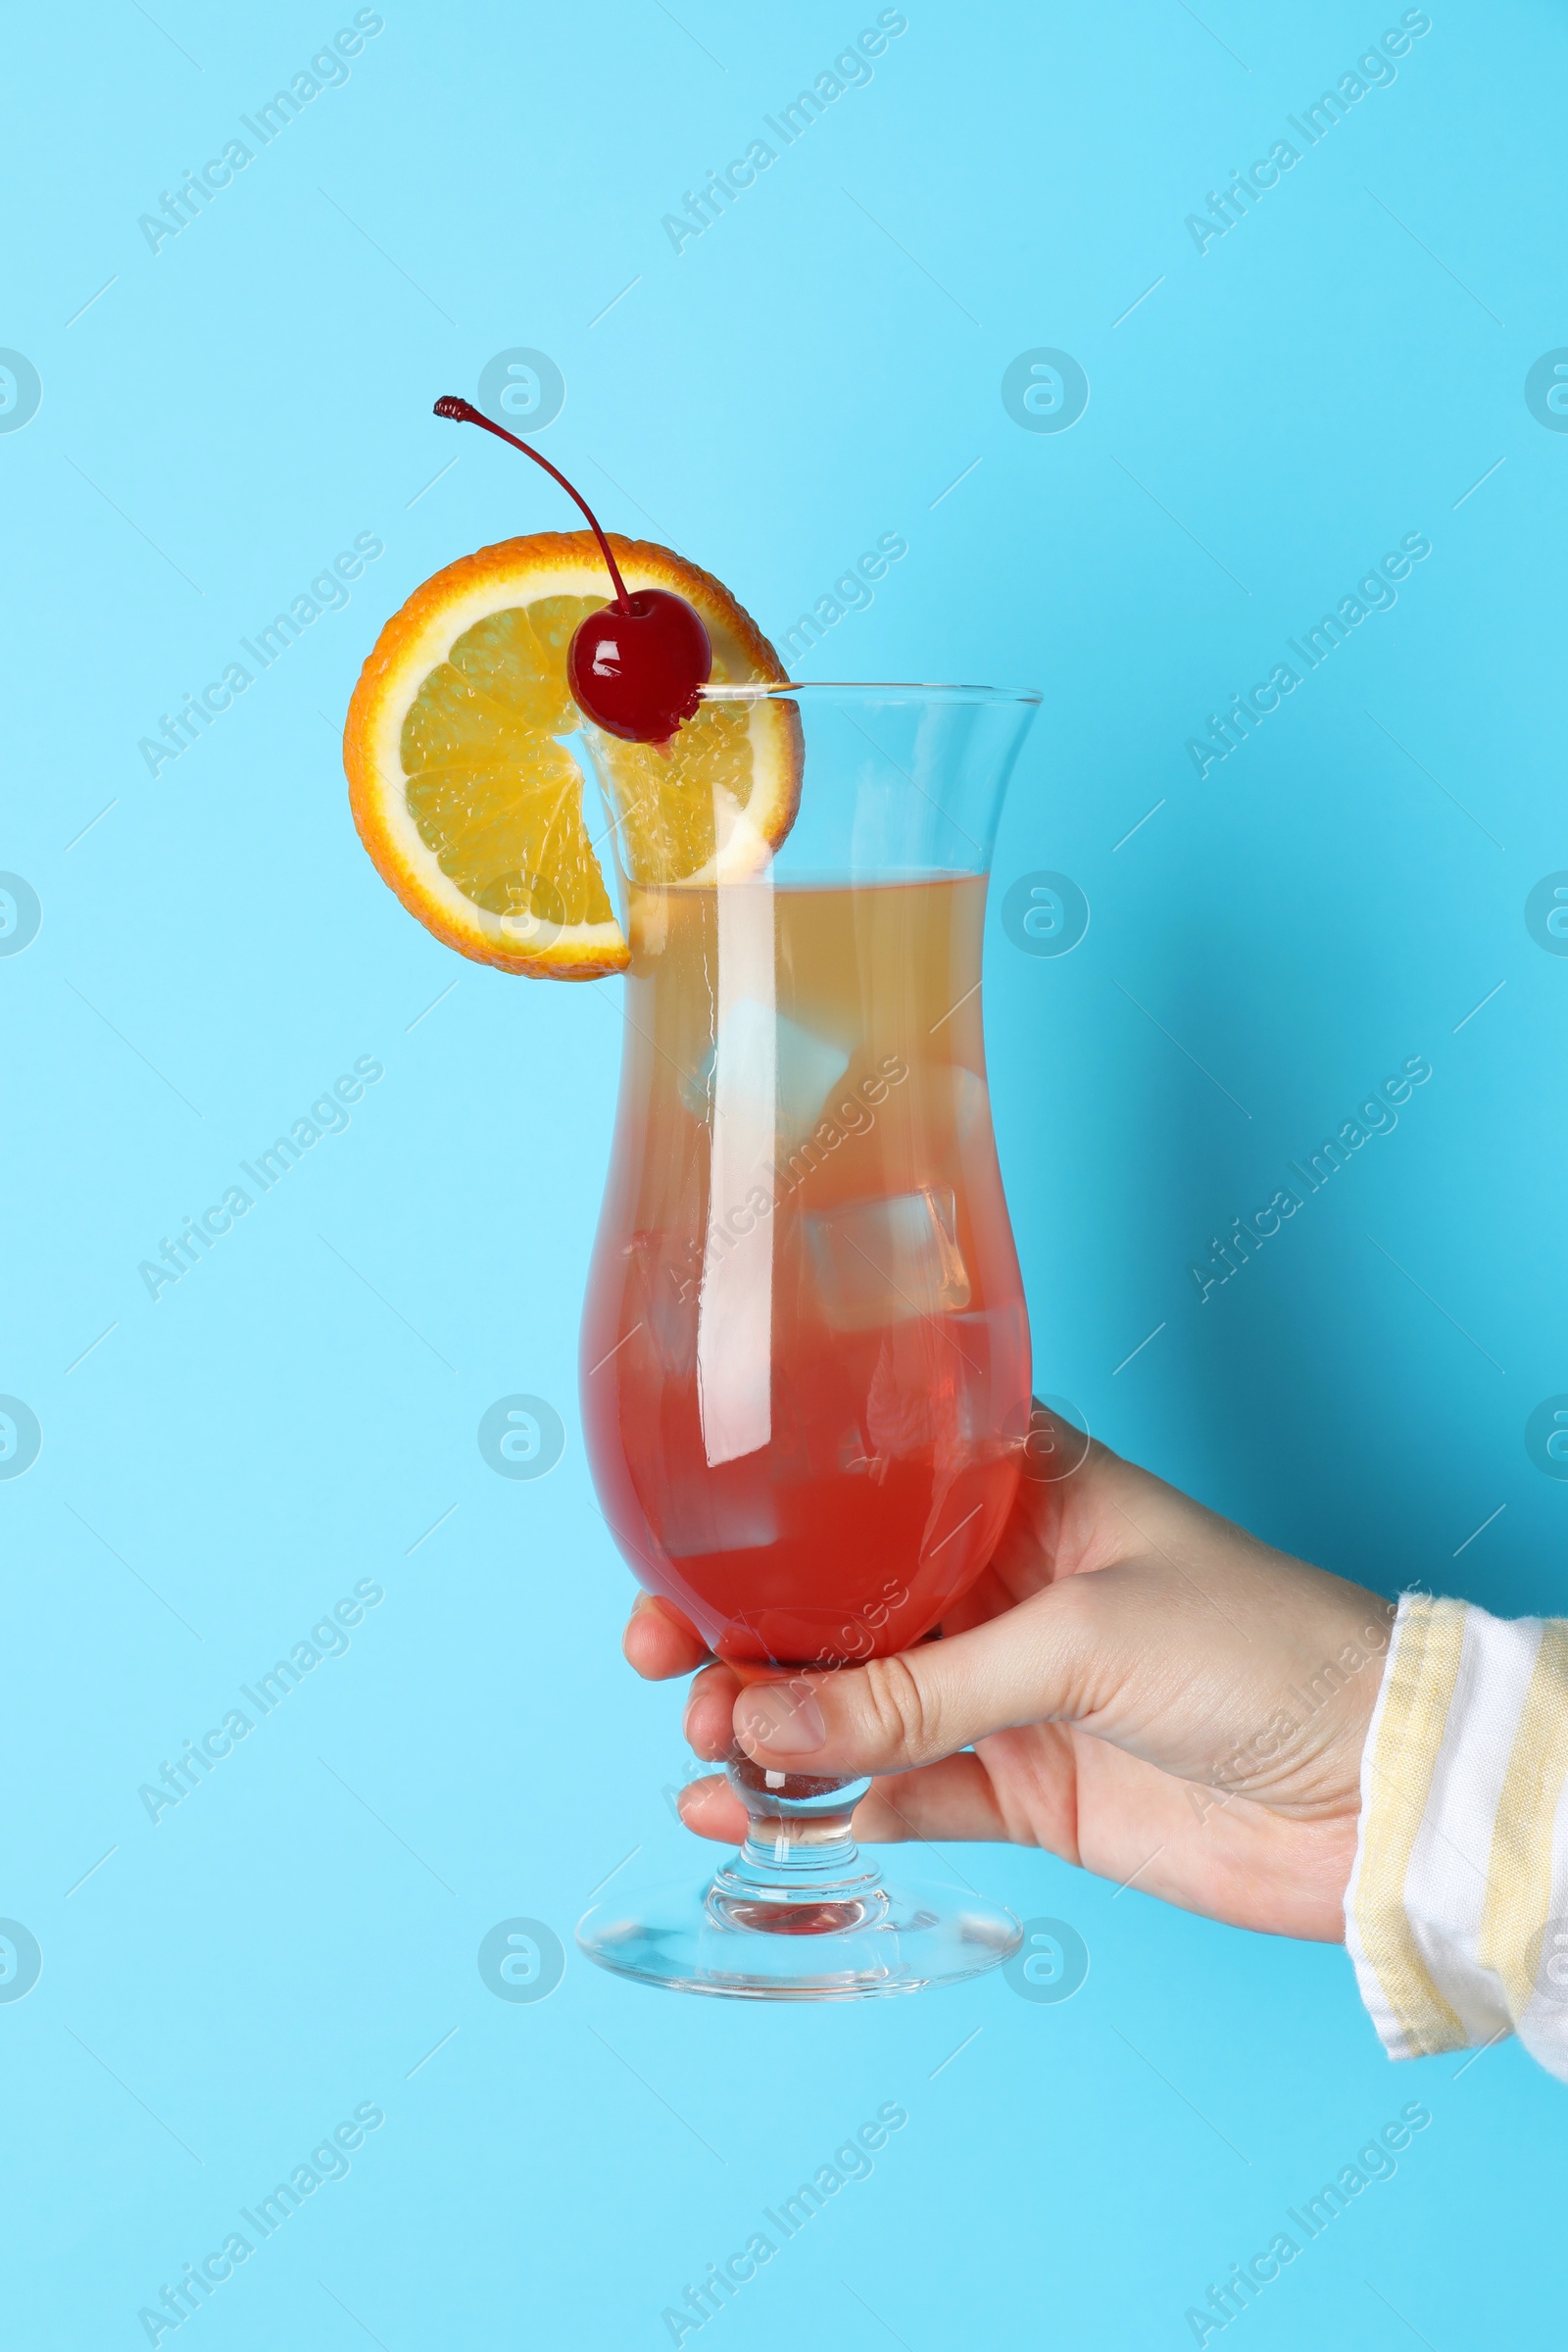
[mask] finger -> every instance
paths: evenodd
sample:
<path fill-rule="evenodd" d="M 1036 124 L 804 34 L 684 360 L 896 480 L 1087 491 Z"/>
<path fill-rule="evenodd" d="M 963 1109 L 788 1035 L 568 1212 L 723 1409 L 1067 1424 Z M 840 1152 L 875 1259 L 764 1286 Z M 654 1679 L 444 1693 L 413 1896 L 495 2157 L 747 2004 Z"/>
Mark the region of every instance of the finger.
<path fill-rule="evenodd" d="M 1074 1577 L 1041 1592 L 1002 1616 L 957 1635 L 859 1668 L 751 1687 L 739 1695 L 732 1720 L 739 1744 L 756 1762 L 778 1769 L 847 1774 L 902 1772 L 934 1761 L 999 1730 L 1047 1721 L 1093 1724 L 1094 1711 L 1159 1639 L 1159 1594 L 1139 1572 L 1111 1567 L 1093 1577 Z"/>
<path fill-rule="evenodd" d="M 695 1754 L 708 1761 L 725 1761 L 734 1753 L 733 1712 L 740 1685 L 731 1668 L 714 1662 L 698 1675 L 688 1699 L 683 1728 L 685 1739 Z"/>
<path fill-rule="evenodd" d="M 877 1783 L 855 1811 L 851 1827 L 856 1839 L 868 1843 L 1001 1839 L 1008 1835 L 982 1763 L 973 1754 L 962 1754 L 891 1781 Z M 748 1828 L 748 1811 L 722 1775 L 694 1780 L 681 1790 L 677 1801 L 684 1825 L 701 1836 L 734 1844 L 744 1840 Z"/>
<path fill-rule="evenodd" d="M 627 1661 L 644 1679 L 662 1680 L 693 1672 L 710 1655 L 707 1643 L 690 1621 L 674 1605 L 656 1595 L 639 1593 L 623 1635 L 622 1647 Z"/>
<path fill-rule="evenodd" d="M 680 1792 L 677 1801 L 683 1825 L 702 1836 L 734 1845 L 742 1842 L 747 1835 L 748 1817 L 744 1804 L 733 1792 L 722 1775 L 714 1775 L 690 1783 Z"/>

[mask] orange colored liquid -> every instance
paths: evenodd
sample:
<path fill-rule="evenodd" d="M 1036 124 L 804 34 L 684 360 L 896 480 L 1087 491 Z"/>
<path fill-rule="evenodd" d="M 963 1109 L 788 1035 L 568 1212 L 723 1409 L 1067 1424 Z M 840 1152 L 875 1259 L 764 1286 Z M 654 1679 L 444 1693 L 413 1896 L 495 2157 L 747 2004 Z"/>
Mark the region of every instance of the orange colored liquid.
<path fill-rule="evenodd" d="M 858 888 L 632 890 L 626 1047 L 612 1158 L 585 1306 L 580 1376 L 589 1460 L 608 1523 L 635 1575 L 690 1614 L 717 1653 L 738 1663 L 828 1665 L 904 1648 L 935 1625 L 985 1566 L 1012 1502 L 1028 1428 L 1030 1376 L 1027 1319 L 990 1123 L 978 997 L 985 881 L 963 877 Z"/>

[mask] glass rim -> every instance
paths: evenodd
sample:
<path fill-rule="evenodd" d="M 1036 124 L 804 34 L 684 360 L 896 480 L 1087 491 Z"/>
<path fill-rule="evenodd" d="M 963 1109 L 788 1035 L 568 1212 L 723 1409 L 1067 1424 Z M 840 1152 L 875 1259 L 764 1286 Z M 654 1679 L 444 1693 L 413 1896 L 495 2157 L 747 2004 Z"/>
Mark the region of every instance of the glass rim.
<path fill-rule="evenodd" d="M 802 682 L 758 680 L 705 685 L 700 690 L 702 703 L 754 703 L 790 700 L 818 701 L 836 697 L 868 700 L 910 700 L 1037 708 L 1044 700 L 1044 690 L 1033 688 L 1007 688 L 974 684 L 910 681 L 808 681 Z"/>

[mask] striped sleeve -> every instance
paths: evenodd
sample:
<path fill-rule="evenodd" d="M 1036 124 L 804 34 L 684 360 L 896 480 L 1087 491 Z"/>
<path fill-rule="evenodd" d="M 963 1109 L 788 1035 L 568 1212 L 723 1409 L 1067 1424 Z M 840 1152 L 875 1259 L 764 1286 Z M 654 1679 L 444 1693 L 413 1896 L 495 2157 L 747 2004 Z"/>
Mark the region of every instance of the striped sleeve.
<path fill-rule="evenodd" d="M 1499 1620 L 1463 1602 L 1407 1595 L 1400 1603 L 1385 1674 L 1362 1755 L 1359 1843 L 1346 1898 L 1346 1936 L 1364 2002 L 1392 2058 L 1405 2058 L 1481 2045 L 1513 2031 L 1542 2065 L 1568 2082 L 1568 1620 Z"/>

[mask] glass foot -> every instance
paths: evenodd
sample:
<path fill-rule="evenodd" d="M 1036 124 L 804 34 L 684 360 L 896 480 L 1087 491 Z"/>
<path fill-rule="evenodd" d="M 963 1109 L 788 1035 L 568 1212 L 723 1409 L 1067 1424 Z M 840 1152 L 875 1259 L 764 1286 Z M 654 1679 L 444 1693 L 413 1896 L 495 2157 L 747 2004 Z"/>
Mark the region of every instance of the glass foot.
<path fill-rule="evenodd" d="M 721 1875 L 706 1892 L 689 1882 L 631 1902 L 599 1904 L 577 1927 L 577 1943 L 590 1959 L 615 1974 L 674 1989 L 748 1998 L 849 1999 L 915 1991 L 931 1985 L 960 1983 L 1007 1959 L 1022 1941 L 1020 1924 L 1005 1910 L 942 1886 L 882 1885 L 863 1904 L 826 1905 L 785 1919 L 783 1906 L 756 1906 L 750 1920 L 725 1912 Z"/>
<path fill-rule="evenodd" d="M 614 1974 L 674 1989 L 746 1998 L 849 1999 L 903 1993 L 968 1980 L 1006 1960 L 1020 1945 L 1022 1930 L 1011 1912 L 958 1888 L 919 1882 L 886 1883 L 847 1835 L 850 1811 L 867 1785 L 794 1781 L 763 1790 L 755 1765 L 730 1768 L 731 1783 L 753 1810 L 751 1836 L 705 1886 L 691 1882 L 614 1896 L 591 1909 L 577 1926 L 577 1942 L 588 1958 Z"/>

